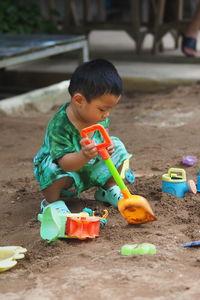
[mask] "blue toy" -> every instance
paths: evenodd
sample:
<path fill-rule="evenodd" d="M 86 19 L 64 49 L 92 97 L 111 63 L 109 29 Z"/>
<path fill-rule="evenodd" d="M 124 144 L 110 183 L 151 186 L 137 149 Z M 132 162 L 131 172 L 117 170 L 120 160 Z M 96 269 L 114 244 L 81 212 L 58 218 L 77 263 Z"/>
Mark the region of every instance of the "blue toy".
<path fill-rule="evenodd" d="M 197 183 L 197 192 L 200 192 L 200 168 L 198 172 Z"/>
<path fill-rule="evenodd" d="M 135 177 L 134 173 L 131 169 L 127 169 L 125 172 L 125 178 L 128 183 L 133 183 L 135 181 Z"/>
<path fill-rule="evenodd" d="M 128 183 L 133 183 L 135 181 L 135 177 L 134 172 L 130 169 L 129 164 L 129 158 L 124 161 L 120 175 L 123 178 L 121 179 L 125 179 Z"/>
<path fill-rule="evenodd" d="M 191 241 L 193 242 L 189 242 L 181 245 L 181 246 L 186 247 L 200 247 L 200 241 Z"/>
<path fill-rule="evenodd" d="M 162 177 L 162 192 L 167 192 L 168 194 L 172 194 L 177 197 L 184 197 L 186 192 L 191 192 L 195 194 L 196 194 L 197 191 L 196 186 L 193 180 L 188 180 L 190 181 L 186 182 L 186 173 L 184 169 L 174 168 L 170 168 L 167 174 L 163 174 Z"/>

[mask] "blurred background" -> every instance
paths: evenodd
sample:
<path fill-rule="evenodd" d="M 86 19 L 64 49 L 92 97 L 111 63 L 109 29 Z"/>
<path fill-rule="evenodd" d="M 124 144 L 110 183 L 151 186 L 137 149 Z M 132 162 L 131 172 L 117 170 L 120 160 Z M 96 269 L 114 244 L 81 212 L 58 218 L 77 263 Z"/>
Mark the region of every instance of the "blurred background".
<path fill-rule="evenodd" d="M 124 68 L 131 64 L 142 62 L 161 63 L 199 63 L 199 54 L 194 58 L 186 58 L 181 51 L 181 40 L 184 29 L 193 17 L 199 1 L 197 0 L 81 0 L 0 0 L 0 64 L 0 98 L 2 99 L 55 83 L 68 78 L 83 57 L 80 59 L 79 50 L 73 48 L 73 38 L 79 37 L 87 43 L 88 49 L 88 59 L 100 57 L 112 60 L 115 63 L 120 65 L 124 64 Z M 68 50 L 56 53 L 59 38 L 67 39 L 58 44 L 72 46 L 70 51 Z M 44 57 L 37 56 L 39 47 L 43 49 Z M 47 52 L 51 41 L 55 53 Z M 15 43 L 12 39 L 8 41 L 9 34 L 15 37 Z M 40 40 L 39 35 L 45 36 L 45 42 Z M 27 58 L 27 53 L 32 54 L 30 62 Z M 16 60 L 23 55 L 24 59 Z M 30 47 L 30 37 L 32 37 L 32 43 Z M 23 45 L 19 44 L 23 39 Z M 197 50 L 199 46 L 197 42 Z"/>

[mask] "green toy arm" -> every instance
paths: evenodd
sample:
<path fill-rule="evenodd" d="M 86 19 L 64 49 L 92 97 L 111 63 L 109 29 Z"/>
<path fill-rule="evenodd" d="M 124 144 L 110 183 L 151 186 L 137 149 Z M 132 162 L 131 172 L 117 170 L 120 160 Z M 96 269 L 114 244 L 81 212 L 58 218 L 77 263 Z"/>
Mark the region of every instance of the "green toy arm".
<path fill-rule="evenodd" d="M 116 182 L 120 189 L 122 191 L 126 189 L 126 187 L 124 183 L 124 182 L 121 177 L 112 160 L 110 159 L 112 158 L 107 158 L 109 159 L 104 160 L 107 166 Z"/>

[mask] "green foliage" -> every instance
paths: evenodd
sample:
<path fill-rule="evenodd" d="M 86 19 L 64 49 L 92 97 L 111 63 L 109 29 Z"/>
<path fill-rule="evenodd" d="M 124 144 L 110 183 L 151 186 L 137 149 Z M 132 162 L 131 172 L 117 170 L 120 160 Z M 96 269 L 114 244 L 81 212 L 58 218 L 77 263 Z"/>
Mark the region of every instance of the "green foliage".
<path fill-rule="evenodd" d="M 37 33 L 55 33 L 58 31 L 56 27 L 53 23 L 49 21 L 44 19 L 41 15 L 40 10 L 38 5 L 30 1 L 24 1 L 24 2 L 8 0 L 0 0 L 0 33 L 26 34 Z M 54 11 L 49 13 L 55 14 L 58 12 Z"/>

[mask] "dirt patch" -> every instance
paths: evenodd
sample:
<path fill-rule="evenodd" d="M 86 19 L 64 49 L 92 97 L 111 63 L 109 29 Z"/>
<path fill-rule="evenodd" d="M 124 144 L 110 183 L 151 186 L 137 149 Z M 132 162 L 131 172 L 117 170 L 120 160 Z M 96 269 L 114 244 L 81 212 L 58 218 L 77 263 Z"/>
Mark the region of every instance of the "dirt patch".
<path fill-rule="evenodd" d="M 179 87 L 172 91 L 150 94 L 138 94 L 126 95 L 112 113 L 110 133 L 122 139 L 133 156 L 131 166 L 136 176 L 136 182 L 128 185 L 131 192 L 141 195 L 148 199 L 157 217 L 157 222 L 140 225 L 128 225 L 115 208 L 108 207 L 109 212 L 108 223 L 105 228 L 101 230 L 100 237 L 94 240 L 84 241 L 67 239 L 58 241 L 54 244 L 48 244 L 40 238 L 39 231 L 40 225 L 36 218 L 42 196 L 33 177 L 32 166 L 32 160 L 40 146 L 47 122 L 55 112 L 55 108 L 46 114 L 29 111 L 25 116 L 15 117 L 1 116 L 0 121 L 1 130 L 0 157 L 1 170 L 0 175 L 1 190 L 0 201 L 0 238 L 2 246 L 11 245 L 20 245 L 28 249 L 25 259 L 19 261 L 16 267 L 0 275 L 0 295 L 1 299 L 116 299 L 199 299 L 199 284 L 200 248 L 183 248 L 180 244 L 193 240 L 200 240 L 200 196 L 189 193 L 183 199 L 161 193 L 161 175 L 167 172 L 169 167 L 183 167 L 181 160 L 184 155 L 193 155 L 200 159 L 200 141 L 199 137 L 200 119 L 200 89 L 198 84 L 190 86 Z M 145 242 L 154 243 L 157 248 L 157 255 L 124 257 L 120 256 L 119 251 L 124 244 L 140 243 Z M 94 201 L 94 188 L 81 195 L 79 199 L 70 199 L 67 203 L 71 211 L 78 212 L 86 207 L 101 211 L 105 208 L 103 204 Z M 184 167 L 187 174 L 187 179 L 197 180 L 198 164 L 192 167 Z"/>

